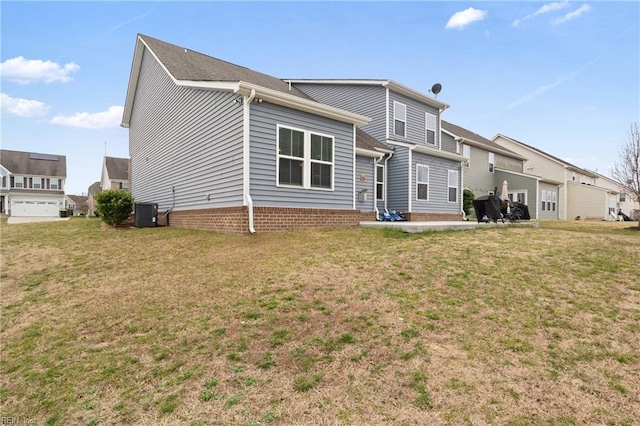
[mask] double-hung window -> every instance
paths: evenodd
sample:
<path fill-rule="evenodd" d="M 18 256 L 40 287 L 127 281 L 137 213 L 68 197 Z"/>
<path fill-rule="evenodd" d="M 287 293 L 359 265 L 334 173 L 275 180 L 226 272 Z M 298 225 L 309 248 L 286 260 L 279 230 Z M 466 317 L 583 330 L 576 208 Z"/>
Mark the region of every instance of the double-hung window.
<path fill-rule="evenodd" d="M 458 171 L 452 170 L 448 170 L 448 202 L 457 202 L 458 200 L 457 195 L 458 197 Z"/>
<path fill-rule="evenodd" d="M 495 168 L 495 154 L 490 152 L 488 154 L 488 160 L 489 172 L 493 173 Z"/>
<path fill-rule="evenodd" d="M 311 187 L 316 188 L 321 188 L 332 189 L 333 160 L 333 138 L 327 136 L 323 136 L 311 133 L 310 135 L 311 153 L 310 164 L 311 162 Z"/>
<path fill-rule="evenodd" d="M 416 198 L 419 200 L 429 200 L 429 167 L 421 164 L 416 164 Z"/>
<path fill-rule="evenodd" d="M 425 113 L 425 125 L 426 139 L 426 143 L 430 145 L 436 145 L 436 116 L 429 113 Z"/>
<path fill-rule="evenodd" d="M 379 200 L 384 200 L 384 166 L 382 165 L 376 165 L 376 199 Z"/>
<path fill-rule="evenodd" d="M 394 135 L 404 137 L 406 137 L 407 108 L 404 104 L 394 101 Z"/>
<path fill-rule="evenodd" d="M 541 210 L 544 211 L 546 210 L 546 197 L 547 192 L 546 190 L 542 190 L 541 193 Z"/>
<path fill-rule="evenodd" d="M 32 183 L 32 188 L 35 189 L 41 189 L 42 187 L 42 181 L 40 177 L 34 177 Z"/>
<path fill-rule="evenodd" d="M 626 194 L 622 193 L 619 196 L 619 202 L 621 202 L 621 203 L 626 201 Z"/>
<path fill-rule="evenodd" d="M 305 188 L 318 188 L 333 189 L 334 145 L 334 138 L 309 131 L 284 127 L 278 127 L 278 186 L 293 186 Z"/>
<path fill-rule="evenodd" d="M 553 191 L 555 192 L 552 192 L 552 198 L 551 196 L 552 206 L 552 211 L 556 211 L 557 197 L 557 192 Z"/>
<path fill-rule="evenodd" d="M 50 179 L 50 189 L 53 190 L 58 190 L 59 188 L 58 183 L 58 179 Z"/>
<path fill-rule="evenodd" d="M 24 188 L 24 177 L 20 176 L 15 176 L 14 179 L 14 188 Z"/>

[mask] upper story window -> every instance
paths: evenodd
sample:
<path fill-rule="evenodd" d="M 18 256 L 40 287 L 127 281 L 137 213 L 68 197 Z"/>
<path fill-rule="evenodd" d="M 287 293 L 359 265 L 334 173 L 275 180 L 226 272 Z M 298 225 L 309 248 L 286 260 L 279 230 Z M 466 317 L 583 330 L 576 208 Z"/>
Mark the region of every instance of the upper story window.
<path fill-rule="evenodd" d="M 416 198 L 419 200 L 429 200 L 429 167 L 421 164 L 416 164 L 416 186 L 417 184 Z"/>
<path fill-rule="evenodd" d="M 426 131 L 426 143 L 432 145 L 436 145 L 436 129 L 437 125 L 436 116 L 427 112 L 425 115 Z"/>
<path fill-rule="evenodd" d="M 35 189 L 42 189 L 42 179 L 39 177 L 34 177 L 32 181 L 32 188 Z"/>
<path fill-rule="evenodd" d="M 458 200 L 457 195 L 458 197 L 458 171 L 452 170 L 448 170 L 448 202 L 457 202 Z"/>
<path fill-rule="evenodd" d="M 7 176 L 2 175 L 0 182 L 2 188 L 6 188 L 7 186 Z"/>
<path fill-rule="evenodd" d="M 406 137 L 406 129 L 407 109 L 406 105 L 398 102 L 394 101 L 394 135 L 400 136 L 402 137 Z"/>
<path fill-rule="evenodd" d="M 376 188 L 376 199 L 379 200 L 384 200 L 384 165 L 377 165 L 376 168 L 376 182 L 375 180 Z"/>
<path fill-rule="evenodd" d="M 50 179 L 50 189 L 53 190 L 58 190 L 59 188 L 58 179 Z"/>
<path fill-rule="evenodd" d="M 13 187 L 16 188 L 24 188 L 24 177 L 22 176 L 15 176 L 14 179 Z"/>
<path fill-rule="evenodd" d="M 278 185 L 287 186 L 295 186 L 305 188 L 314 188 L 333 189 L 333 163 L 334 137 L 322 135 L 307 131 L 283 127 L 278 127 Z"/>
<path fill-rule="evenodd" d="M 493 173 L 495 168 L 495 154 L 490 152 L 488 155 L 488 160 L 489 172 Z"/>
<path fill-rule="evenodd" d="M 625 202 L 626 200 L 626 194 L 622 193 L 619 196 L 619 202 Z"/>

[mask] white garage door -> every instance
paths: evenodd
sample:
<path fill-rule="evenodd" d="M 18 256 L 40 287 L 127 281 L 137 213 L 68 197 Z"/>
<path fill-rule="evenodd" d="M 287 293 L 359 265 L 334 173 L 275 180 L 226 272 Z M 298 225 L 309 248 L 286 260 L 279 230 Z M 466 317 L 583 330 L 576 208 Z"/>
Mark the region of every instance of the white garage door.
<path fill-rule="evenodd" d="M 59 207 L 57 202 L 45 201 L 12 201 L 11 206 L 11 215 L 18 217 L 55 217 L 59 216 Z"/>

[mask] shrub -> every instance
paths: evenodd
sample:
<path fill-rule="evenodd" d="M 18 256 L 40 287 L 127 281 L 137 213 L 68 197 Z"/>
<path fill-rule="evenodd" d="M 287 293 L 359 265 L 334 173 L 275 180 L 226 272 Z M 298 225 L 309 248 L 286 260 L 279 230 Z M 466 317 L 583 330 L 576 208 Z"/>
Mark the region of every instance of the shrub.
<path fill-rule="evenodd" d="M 472 191 L 468 189 L 464 189 L 463 194 L 463 210 L 466 216 L 470 215 L 471 211 L 473 211 L 473 202 L 475 198 L 475 197 Z"/>
<path fill-rule="evenodd" d="M 129 216 L 133 210 L 134 202 L 133 196 L 128 192 L 124 190 L 105 190 L 95 195 L 96 204 L 96 212 L 107 225 L 116 226 L 122 224 Z"/>

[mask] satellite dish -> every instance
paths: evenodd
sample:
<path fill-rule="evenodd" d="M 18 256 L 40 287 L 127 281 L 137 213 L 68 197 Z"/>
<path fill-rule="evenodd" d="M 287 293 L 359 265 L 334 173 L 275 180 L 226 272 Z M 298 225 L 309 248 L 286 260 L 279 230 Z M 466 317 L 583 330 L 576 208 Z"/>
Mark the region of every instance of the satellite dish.
<path fill-rule="evenodd" d="M 438 95 L 442 89 L 442 85 L 438 83 L 437 83 L 433 85 L 430 91 L 431 92 L 435 94 L 433 95 Z"/>

